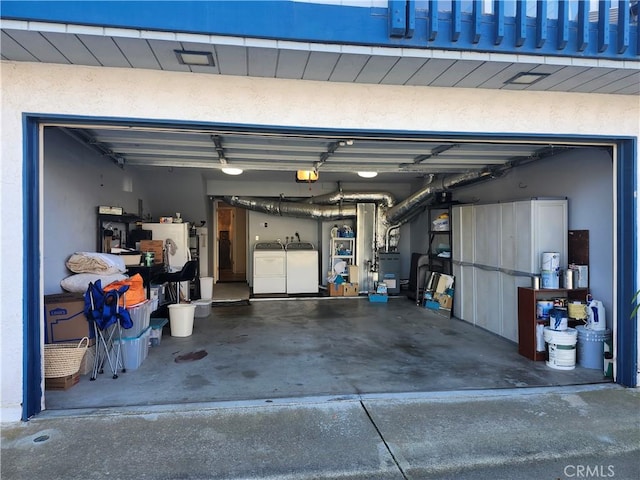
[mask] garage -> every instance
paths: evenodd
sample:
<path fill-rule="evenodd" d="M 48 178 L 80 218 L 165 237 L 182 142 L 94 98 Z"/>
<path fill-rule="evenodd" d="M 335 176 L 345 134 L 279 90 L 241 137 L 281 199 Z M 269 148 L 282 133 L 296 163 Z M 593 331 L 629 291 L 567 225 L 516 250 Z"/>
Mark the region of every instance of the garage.
<path fill-rule="evenodd" d="M 421 58 L 393 64 L 393 82 L 382 81 L 371 68 L 389 61 L 390 52 L 367 53 L 367 69 L 360 51 L 296 53 L 298 45 L 278 46 L 265 39 L 241 46 L 228 44 L 231 37 L 206 39 L 215 57 L 215 70 L 177 63 L 173 50 L 203 48 L 200 37 L 165 38 L 157 32 L 111 30 L 105 35 L 89 28 L 62 33 L 50 25 L 15 21 L 3 24 L 3 39 L 11 38 L 3 62 L 3 218 L 20 217 L 21 233 L 3 253 L 3 276 L 7 301 L 3 303 L 3 357 L 21 367 L 3 385 L 22 386 L 22 392 L 3 386 L 3 415 L 26 418 L 44 409 L 97 408 L 139 404 L 282 399 L 295 397 L 544 386 L 611 381 L 634 387 L 637 379 L 637 325 L 629 321 L 637 278 L 637 99 L 633 91 L 634 66 L 606 71 L 598 66 L 561 69 L 542 62 L 536 66 L 501 57 L 464 59 Z M 193 336 L 184 341 L 166 335 L 135 372 L 91 382 L 86 378 L 66 391 L 42 391 L 43 296 L 61 292 L 60 281 L 70 275 L 64 262 L 72 252 L 96 250 L 102 233 L 96 225 L 98 206 L 121 207 L 125 213 L 156 223 L 163 217 L 179 217 L 207 231 L 206 266 L 215 288 L 234 280 L 252 287 L 255 242 L 302 240 L 318 248 L 318 289 L 324 294 L 333 265 L 332 232 L 335 228 L 353 231 L 359 294 L 353 298 L 295 297 L 266 293 L 244 305 L 215 305 L 209 318 L 196 320 Z M 430 251 L 431 210 L 444 192 L 456 206 L 480 207 L 530 199 L 563 198 L 567 203 L 567 231 L 589 231 L 589 291 L 603 303 L 615 355 L 613 379 L 588 368 L 557 371 L 518 353 L 516 287 L 514 282 L 509 302 L 494 301 L 495 292 L 503 289 L 498 270 L 480 268 L 470 277 L 457 274 L 453 302 L 473 291 L 474 314 L 464 319 L 463 305 L 454 305 L 452 318 L 435 314 L 407 297 L 414 268 L 412 257 Z M 103 61 L 102 39 L 116 43 L 124 57 L 138 50 L 138 62 L 114 66 L 104 62 L 26 58 L 19 45 L 31 45 L 42 54 L 78 47 L 76 39 Z M 384 305 L 368 301 L 368 293 L 389 272 L 399 287 Z M 524 68 L 542 70 L 545 76 L 534 89 L 504 84 Z M 483 86 L 431 85 L 456 74 Z M 380 253 L 397 254 L 398 268 L 380 271 Z M 271 75 L 264 65 L 280 65 L 278 58 L 290 60 L 288 74 Z M 296 182 L 297 170 L 317 173 L 318 181 Z M 630 81 L 617 95 L 597 89 Z M 458 258 L 453 249 L 452 268 L 478 267 Z M 178 356 L 205 351 L 204 357 L 177 362 Z M 485 245 L 496 251 L 497 234 L 485 237 Z M 228 176 L 222 168 L 242 169 L 241 175 Z M 229 240 L 231 248 L 221 251 L 219 239 Z M 144 59 L 160 64 L 158 69 L 144 67 Z M 374 178 L 360 177 L 357 172 L 377 172 Z M 304 73 L 296 77 L 291 71 L 302 64 Z M 554 73 L 568 76 L 554 84 Z M 370 79 L 356 81 L 356 71 Z M 21 272 L 17 281 L 8 272 Z M 15 202 L 16 212 L 5 210 Z"/>
<path fill-rule="evenodd" d="M 174 338 L 166 326 L 159 346 L 151 347 L 141 367 L 112 379 L 108 370 L 92 383 L 85 374 L 78 385 L 65 391 L 46 391 L 47 409 L 118 407 L 138 404 L 257 400 L 274 401 L 290 398 L 433 391 L 549 386 L 613 381 L 598 370 L 578 367 L 570 372 L 557 370 L 518 354 L 518 338 L 489 325 L 511 301 L 510 328 L 517 330 L 516 298 L 498 299 L 490 284 L 484 291 L 487 322 L 462 317 L 454 307 L 452 317 L 424 308 L 424 303 L 412 298 L 407 283 L 411 275 L 411 252 L 426 252 L 429 248 L 430 209 L 443 206 L 436 198 L 447 178 L 462 178 L 461 185 L 446 189 L 458 206 L 484 206 L 519 198 L 570 198 L 570 218 L 579 229 L 595 232 L 588 238 L 603 251 L 612 251 L 612 200 L 613 165 L 610 146 L 553 142 L 503 143 L 485 138 L 460 144 L 416 138 L 349 136 L 351 151 L 333 150 L 332 159 L 317 169 L 321 180 L 336 179 L 325 183 L 296 183 L 293 170 L 309 167 L 346 134 L 320 138 L 317 132 L 293 135 L 216 132 L 214 142 L 209 134 L 165 128 L 45 126 L 45 193 L 49 176 L 57 180 L 44 204 L 57 207 L 45 216 L 45 229 L 53 239 L 66 233 L 58 206 L 62 202 L 87 204 L 70 196 L 72 185 L 86 184 L 90 196 L 96 187 L 88 179 L 100 170 L 99 181 L 120 188 L 127 176 L 134 185 L 148 177 L 155 186 L 143 204 L 169 198 L 171 202 L 149 222 L 178 210 L 185 222 L 201 217 L 216 225 L 216 208 L 230 209 L 228 202 L 244 207 L 245 277 L 234 283 L 249 286 L 250 302 L 214 303 L 210 315 L 194 320 L 194 334 L 187 339 Z M 286 271 L 252 273 L 256 257 L 270 261 L 275 255 L 284 266 L 285 244 L 297 235 L 318 249 L 321 272 L 331 270 L 332 228 L 349 224 L 358 238 L 367 222 L 345 211 L 361 202 L 376 207 L 397 196 L 398 211 L 413 221 L 391 222 L 397 230 L 392 237 L 387 224 L 379 241 L 375 229 L 369 235 L 399 256 L 401 288 L 385 305 L 368 302 L 367 293 L 384 276 L 378 264 L 359 271 L 358 297 L 327 297 L 328 275 L 315 272 L 320 295 L 286 295 Z M 611 304 L 611 254 L 590 258 L 590 269 L 602 273 L 591 277 L 591 287 L 606 293 L 605 302 Z M 221 148 L 229 164 L 241 165 L 245 171 L 237 177 L 188 165 L 194 149 L 206 158 L 219 161 Z M 418 151 L 439 151 L 438 160 L 450 170 L 424 175 L 414 161 Z M 283 171 L 269 171 L 265 165 L 281 151 L 310 158 Z M 339 179 L 353 177 L 362 156 L 386 178 L 344 182 Z M 336 218 L 317 218 L 318 207 L 336 208 L 320 201 L 327 197 L 340 197 L 342 210 Z M 226 285 L 215 265 L 218 252 L 209 241 L 214 293 Z M 63 259 L 70 255 L 65 242 L 45 242 L 45 251 L 61 251 L 47 257 Z M 103 158 L 102 150 L 124 159 L 146 158 L 149 165 L 121 166 L 112 158 Z M 254 175 L 272 178 L 264 195 L 246 195 L 258 191 Z M 494 169 L 490 178 L 473 183 L 472 162 L 480 173 Z M 63 172 L 76 172 L 67 188 L 59 188 Z M 154 165 L 163 154 L 171 152 L 171 166 Z M 205 182 L 212 182 L 197 196 L 181 198 Z M 417 171 L 384 172 L 410 163 Z M 191 353 L 207 354 L 202 360 L 181 360 Z M 483 289 L 458 282 L 455 288 Z M 367 252 L 356 265 L 375 257 Z M 61 268 L 55 280 L 70 273 Z M 525 277 L 523 286 L 530 286 L 532 278 Z M 595 176 L 588 191 L 582 187 Z M 123 386 L 114 390 L 113 381 Z"/>

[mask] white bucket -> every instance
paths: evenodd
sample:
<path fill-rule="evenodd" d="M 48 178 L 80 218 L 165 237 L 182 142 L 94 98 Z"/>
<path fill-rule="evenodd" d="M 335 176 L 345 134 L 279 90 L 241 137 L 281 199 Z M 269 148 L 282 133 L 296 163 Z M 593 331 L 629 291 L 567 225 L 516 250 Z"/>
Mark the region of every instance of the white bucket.
<path fill-rule="evenodd" d="M 548 360 L 546 363 L 548 367 L 561 370 L 571 370 L 575 368 L 576 356 L 577 330 L 573 328 L 568 328 L 562 331 L 557 331 L 545 326 L 544 331 L 544 339 L 548 346 Z"/>
<path fill-rule="evenodd" d="M 200 277 L 200 299 L 209 299 L 213 298 L 213 281 L 214 281 L 213 277 Z"/>
<path fill-rule="evenodd" d="M 541 258 L 541 271 L 558 271 L 560 267 L 560 252 L 543 252 Z"/>
<path fill-rule="evenodd" d="M 190 304 L 171 304 L 169 306 L 170 328 L 172 337 L 187 337 L 192 335 L 196 305 Z"/>

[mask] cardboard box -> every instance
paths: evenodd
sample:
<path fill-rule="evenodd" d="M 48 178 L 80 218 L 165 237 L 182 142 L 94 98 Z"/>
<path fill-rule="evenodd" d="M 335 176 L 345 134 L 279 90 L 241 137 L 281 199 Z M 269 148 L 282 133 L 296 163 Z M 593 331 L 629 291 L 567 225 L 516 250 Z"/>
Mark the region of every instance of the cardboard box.
<path fill-rule="evenodd" d="M 77 372 L 73 374 L 65 377 L 45 378 L 45 390 L 66 390 L 79 383 L 80 376 L 81 375 Z"/>
<path fill-rule="evenodd" d="M 347 284 L 343 284 L 343 296 L 358 296 L 359 292 L 359 287 L 358 283 L 345 283 Z"/>
<path fill-rule="evenodd" d="M 447 294 L 437 293 L 436 293 L 434 297 L 438 301 L 440 308 L 450 310 L 452 307 L 453 301 L 453 297 Z"/>
<path fill-rule="evenodd" d="M 334 283 L 329 283 L 328 286 L 329 296 L 344 296 L 344 285 L 346 284 L 342 284 L 338 285 Z"/>
<path fill-rule="evenodd" d="M 90 344 L 95 344 L 95 333 L 93 323 L 89 322 L 84 314 L 84 298 L 83 294 L 73 293 L 62 293 L 64 294 L 45 295 L 44 299 L 45 317 L 45 343 L 78 342 L 86 336 L 90 339 Z"/>
<path fill-rule="evenodd" d="M 144 255 L 144 252 L 154 252 L 154 264 L 158 264 L 163 263 L 163 252 L 164 240 L 140 240 L 140 250 Z"/>
<path fill-rule="evenodd" d="M 359 283 L 359 267 L 356 265 L 349 265 L 348 268 L 348 274 L 349 282 L 355 284 Z"/>

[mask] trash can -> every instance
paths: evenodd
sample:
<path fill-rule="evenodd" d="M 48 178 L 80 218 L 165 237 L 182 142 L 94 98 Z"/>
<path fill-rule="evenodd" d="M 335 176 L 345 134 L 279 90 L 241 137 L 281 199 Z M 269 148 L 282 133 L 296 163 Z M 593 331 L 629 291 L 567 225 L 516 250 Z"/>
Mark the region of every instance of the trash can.
<path fill-rule="evenodd" d="M 605 357 L 605 342 L 609 342 L 611 338 L 611 330 L 607 329 L 603 330 L 593 330 L 587 329 L 585 325 L 580 325 L 575 327 L 578 333 L 577 340 L 577 354 L 578 364 L 584 368 L 597 369 L 604 371 Z"/>
<path fill-rule="evenodd" d="M 171 335 L 173 337 L 187 337 L 192 335 L 196 305 L 190 304 L 171 304 L 169 307 L 169 315 Z"/>
<path fill-rule="evenodd" d="M 213 281 L 214 281 L 213 277 L 200 277 L 200 299 L 213 299 Z"/>

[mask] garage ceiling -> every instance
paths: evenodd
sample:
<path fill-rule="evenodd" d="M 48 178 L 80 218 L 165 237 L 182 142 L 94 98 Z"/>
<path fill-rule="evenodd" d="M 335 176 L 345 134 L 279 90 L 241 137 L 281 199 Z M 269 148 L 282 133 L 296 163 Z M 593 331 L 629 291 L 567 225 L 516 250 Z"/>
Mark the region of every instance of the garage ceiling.
<path fill-rule="evenodd" d="M 408 52 L 362 46 L 320 45 L 306 43 L 161 32 L 3 20 L 1 50 L 3 60 L 159 70 L 190 73 L 374 84 L 606 93 L 637 95 L 640 90 L 640 74 L 637 68 L 618 68 L 585 59 L 582 65 L 562 65 L 546 63 L 545 57 L 508 58 L 501 60 L 476 52 L 469 52 L 469 58 L 438 58 L 428 49 Z M 471 142 L 461 139 L 398 138 L 245 131 L 212 131 L 126 126 L 85 125 L 64 127 L 65 132 L 124 168 L 196 168 L 208 179 L 231 179 L 219 171 L 224 164 L 245 169 L 243 175 L 234 178 L 245 181 L 291 181 L 296 169 L 318 169 L 321 181 L 365 181 L 354 173 L 363 170 L 379 172 L 376 182 L 412 182 L 418 177 L 433 173 L 452 173 L 490 168 L 507 162 L 546 155 L 556 147 L 550 144 Z M 209 53 L 212 66 L 184 65 L 175 53 L 181 50 Z M 507 81 L 523 71 L 542 74 L 541 79 L 531 85 L 514 84 Z"/>
<path fill-rule="evenodd" d="M 304 134 L 262 133 L 236 131 L 188 130 L 139 127 L 96 126 L 82 127 L 59 127 L 68 135 L 119 166 L 144 170 L 152 168 L 197 168 L 208 179 L 231 179 L 220 171 L 224 167 L 236 167 L 245 171 L 236 179 L 247 181 L 293 181 L 295 170 L 318 170 L 321 181 L 365 181 L 355 173 L 361 171 L 378 171 L 376 182 L 405 183 L 429 174 L 466 172 L 487 169 L 505 164 L 543 157 L 565 148 L 560 145 L 525 143 L 507 143 L 419 138 L 398 138 L 363 136 L 335 136 Z"/>

